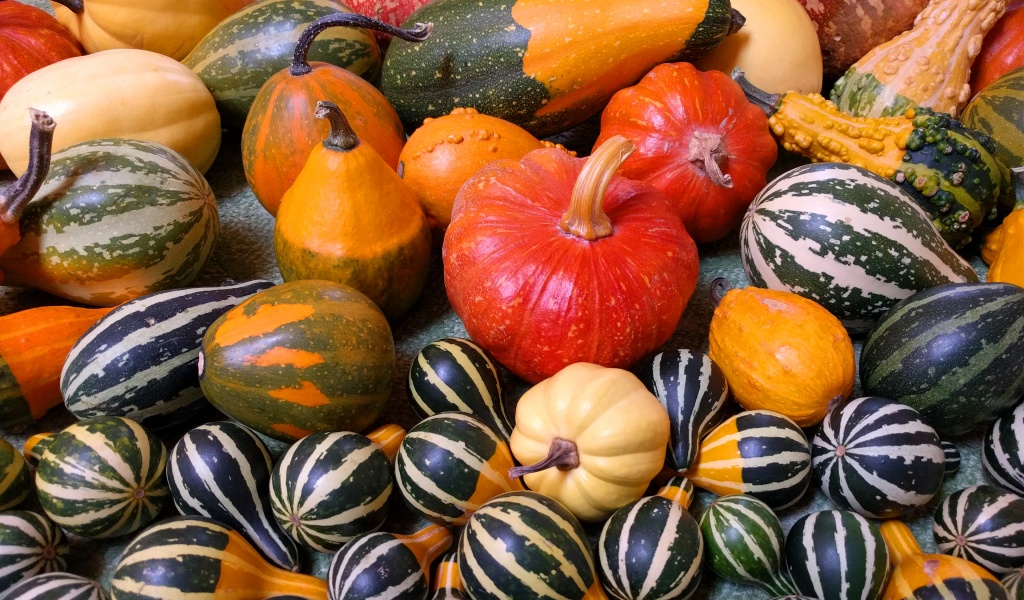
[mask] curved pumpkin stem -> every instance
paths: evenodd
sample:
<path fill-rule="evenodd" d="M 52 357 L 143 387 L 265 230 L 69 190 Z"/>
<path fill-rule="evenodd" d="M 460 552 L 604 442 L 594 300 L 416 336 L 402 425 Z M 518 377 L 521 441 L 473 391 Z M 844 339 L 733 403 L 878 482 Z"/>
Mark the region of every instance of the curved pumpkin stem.
<path fill-rule="evenodd" d="M 52 0 L 57 3 L 67 8 L 73 12 L 77 14 L 83 13 L 84 7 L 83 0 Z"/>
<path fill-rule="evenodd" d="M 579 467 L 579 457 L 577 445 L 571 441 L 556 437 L 552 442 L 547 456 L 541 461 L 532 465 L 516 467 L 509 470 L 509 476 L 514 480 L 525 475 L 542 471 L 553 467 L 562 470 L 569 470 Z"/>
<path fill-rule="evenodd" d="M 51 158 L 53 132 L 55 128 L 55 122 L 47 113 L 34 109 L 29 109 L 31 122 L 29 146 L 29 163 L 26 170 L 19 179 L 8 188 L 0 193 L 0 222 L 11 224 L 16 223 L 24 206 L 33 198 L 40 188 L 48 172 Z"/>
<path fill-rule="evenodd" d="M 722 141 L 722 136 L 715 133 L 698 131 L 693 134 L 690 141 L 688 158 L 691 162 L 700 164 L 711 181 L 722 188 L 733 188 L 733 182 L 731 175 L 722 173 L 721 166 L 729 156 Z"/>
<path fill-rule="evenodd" d="M 327 28 L 341 26 L 364 28 L 388 34 L 406 41 L 415 42 L 423 41 L 429 37 L 433 27 L 432 23 L 416 23 L 412 29 L 401 29 L 372 18 L 353 13 L 335 13 L 318 18 L 314 21 L 302 32 L 296 45 L 289 71 L 291 75 L 296 76 L 310 73 L 312 69 L 308 62 L 308 54 L 312 44 L 316 37 Z"/>
<path fill-rule="evenodd" d="M 747 98 L 751 103 L 760 108 L 770 117 L 776 112 L 782 98 L 781 94 L 771 94 L 753 85 L 745 76 L 744 71 L 740 68 L 736 66 L 731 73 L 731 78 L 738 83 Z"/>
<path fill-rule="evenodd" d="M 331 127 L 330 135 L 322 142 L 326 148 L 339 151 L 350 151 L 359 145 L 360 141 L 354 132 L 344 114 L 334 102 L 320 100 L 317 104 L 314 114 L 316 118 L 325 118 L 329 120 Z"/>
<path fill-rule="evenodd" d="M 603 210 L 603 203 L 608 186 L 621 165 L 636 150 L 634 145 L 628 138 L 617 135 L 610 138 L 594 151 L 579 175 L 572 192 L 569 208 L 563 216 L 560 223 L 561 231 L 592 241 L 611 235 L 613 230 L 610 220 Z"/>

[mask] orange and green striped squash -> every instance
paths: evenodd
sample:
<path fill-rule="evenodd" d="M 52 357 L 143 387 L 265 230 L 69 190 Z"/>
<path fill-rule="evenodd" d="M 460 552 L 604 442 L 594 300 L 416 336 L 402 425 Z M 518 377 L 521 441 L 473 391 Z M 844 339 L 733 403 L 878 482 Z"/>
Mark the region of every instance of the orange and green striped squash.
<path fill-rule="evenodd" d="M 220 317 L 205 333 L 199 360 L 201 390 L 215 407 L 238 421 L 270 437 L 291 442 L 316 432 L 365 430 L 379 416 L 391 392 L 396 356 L 391 330 L 383 313 L 365 296 L 347 285 L 320 280 L 297 280 L 260 292 Z"/>

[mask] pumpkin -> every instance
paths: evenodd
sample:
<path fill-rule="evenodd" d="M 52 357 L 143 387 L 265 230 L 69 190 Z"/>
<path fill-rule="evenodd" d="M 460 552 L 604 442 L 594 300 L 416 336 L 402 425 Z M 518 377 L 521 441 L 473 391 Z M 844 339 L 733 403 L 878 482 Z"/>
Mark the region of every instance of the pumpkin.
<path fill-rule="evenodd" d="M 398 26 L 406 21 L 415 10 L 428 3 L 431 0 L 348 0 L 348 4 L 354 11 L 367 16 L 375 18 L 393 26 Z"/>
<path fill-rule="evenodd" d="M 557 149 L 534 150 L 519 161 L 499 161 L 483 167 L 460 189 L 443 245 L 445 287 L 454 310 L 471 337 L 514 374 L 536 383 L 574 362 L 590 362 L 612 367 L 628 367 L 660 346 L 671 336 L 696 285 L 697 248 L 662 194 L 648 185 L 616 175 L 616 170 L 632 151 L 633 144 L 620 136 L 607 141 L 588 159 L 576 159 Z"/>
<path fill-rule="evenodd" d="M 585 363 L 574 363 L 527 391 L 520 399 L 516 409 L 516 426 L 510 439 L 510 447 L 515 458 L 525 466 L 512 469 L 511 477 L 523 477 L 528 487 L 560 502 L 579 519 L 586 521 L 601 521 L 619 508 L 641 497 L 653 478 L 659 473 L 664 463 L 670 425 L 665 409 L 634 375 L 626 371 Z"/>
<path fill-rule="evenodd" d="M 747 207 L 766 182 L 767 173 L 777 158 L 777 145 L 768 130 L 764 113 L 748 102 L 739 86 L 726 75 L 716 71 L 702 73 L 688 63 L 658 65 L 636 85 L 616 92 L 602 114 L 600 134 L 595 144 L 599 145 L 614 135 L 621 135 L 633 141 L 638 150 L 621 165 L 619 173 L 629 178 L 650 183 L 674 201 L 687 232 L 698 244 L 718 240 L 738 225 Z"/>
<path fill-rule="evenodd" d="M 316 116 L 331 123 L 330 135 L 312 150 L 302 170 L 283 198 L 274 229 L 274 249 L 284 281 L 307 279 L 329 280 L 348 285 L 368 296 L 391 321 L 404 315 L 420 295 L 426 282 L 430 255 L 431 234 L 415 193 L 396 175 L 375 150 L 356 136 L 342 111 L 332 102 L 318 101 Z"/>
<path fill-rule="evenodd" d="M 4 439 L 0 438 L 0 511 L 5 511 L 15 507 L 29 497 L 30 489 L 30 475 L 27 463 L 22 455 L 17 449 Z"/>
<path fill-rule="evenodd" d="M 1005 13 L 995 24 L 985 37 L 984 42 L 978 55 L 975 59 L 971 72 L 970 87 L 976 95 L 986 89 L 990 84 L 1010 71 L 1024 66 L 1024 45 L 1021 41 L 1021 34 L 1024 30 L 1024 0 L 1008 0 Z"/>
<path fill-rule="evenodd" d="M 309 51 L 318 35 L 326 29 L 339 26 L 381 29 L 414 40 L 429 35 L 429 28 L 406 30 L 384 27 L 378 22 L 352 13 L 340 12 L 318 18 L 305 29 L 296 44 L 291 66 L 272 75 L 255 96 L 242 132 L 242 160 L 246 178 L 255 196 L 272 215 L 276 215 L 281 199 L 297 177 L 312 149 L 328 135 L 328 122 L 313 117 L 317 100 L 326 100 L 336 103 L 347 116 L 356 135 L 375 149 L 393 169 L 397 167 L 405 133 L 397 114 L 381 93 L 367 81 L 350 71 L 326 62 L 308 63 Z"/>
<path fill-rule="evenodd" d="M 428 578 L 431 564 L 451 546 L 453 538 L 451 531 L 443 526 L 432 524 L 411 535 L 403 535 L 380 532 L 360 535 L 349 542 L 332 558 L 328 572 L 329 600 L 361 600 L 371 598 L 389 598 L 395 600 L 418 600 L 426 598 L 429 589 Z"/>
<path fill-rule="evenodd" d="M 31 122 L 28 108 L 44 110 L 61 125 L 54 134 L 53 150 L 58 151 L 77 143 L 100 138 L 120 137 L 158 142 L 180 153 L 200 172 L 208 170 L 217 155 L 221 138 L 220 119 L 212 96 L 201 80 L 179 62 L 166 56 L 142 50 L 115 50 L 66 59 L 33 72 L 13 85 L 0 103 L 0 152 L 16 175 L 23 173 L 28 165 L 28 141 Z"/>
<path fill-rule="evenodd" d="M 853 390 L 856 360 L 851 339 L 840 321 L 817 303 L 790 292 L 747 287 L 729 290 L 720 300 L 713 314 L 709 335 L 709 355 L 723 370 L 735 400 L 746 409 L 766 409 L 786 415 L 803 428 L 816 424 L 824 418 L 830 402 L 845 399 Z"/>

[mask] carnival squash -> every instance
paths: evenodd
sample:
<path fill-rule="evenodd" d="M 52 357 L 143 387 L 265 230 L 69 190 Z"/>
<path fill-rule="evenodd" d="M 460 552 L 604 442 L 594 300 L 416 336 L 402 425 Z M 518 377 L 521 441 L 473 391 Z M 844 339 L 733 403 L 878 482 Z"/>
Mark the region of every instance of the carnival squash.
<path fill-rule="evenodd" d="M 382 532 L 364 534 L 353 539 L 334 555 L 328 571 L 329 599 L 334 600 L 361 600 L 373 598 L 390 598 L 396 600 L 425 599 L 429 590 L 430 565 L 452 545 L 453 533 L 447 528 L 433 523 L 410 535 L 404 535 Z"/>
<path fill-rule="evenodd" d="M 990 136 L 995 147 L 994 155 L 1007 168 L 1024 167 L 1024 66 L 1008 72 L 982 90 L 969 102 L 962 115 L 962 121 L 965 126 Z M 1003 205 L 1015 194 L 1004 193 L 1001 199 Z"/>
<path fill-rule="evenodd" d="M 4 591 L 4 595 L 16 598 L 7 593 L 15 585 L 35 575 L 63 571 L 67 568 L 67 557 L 70 552 L 70 546 L 67 538 L 60 528 L 40 513 L 26 510 L 0 511 L 0 586 Z"/>
<path fill-rule="evenodd" d="M 1021 37 L 1024 32 L 1024 0 L 1008 0 L 1005 14 L 996 23 L 986 36 L 980 52 L 975 59 L 971 72 L 970 87 L 976 95 L 985 89 L 998 78 L 1011 71 L 1024 66 L 1024 38 Z"/>
<path fill-rule="evenodd" d="M 31 475 L 27 462 L 19 450 L 4 439 L 0 438 L 0 511 L 6 511 L 15 507 L 28 498 L 31 489 L 30 484 Z"/>
<path fill-rule="evenodd" d="M 696 284 L 697 258 L 695 245 L 664 196 L 651 186 L 616 175 L 616 170 L 634 148 L 628 140 L 618 136 L 607 141 L 588 159 L 576 159 L 557 149 L 534 150 L 519 161 L 500 161 L 487 165 L 465 183 L 457 197 L 443 247 L 445 283 L 451 304 L 472 338 L 510 370 L 528 381 L 538 382 L 574 362 L 590 362 L 612 367 L 628 367 L 670 338 Z"/>

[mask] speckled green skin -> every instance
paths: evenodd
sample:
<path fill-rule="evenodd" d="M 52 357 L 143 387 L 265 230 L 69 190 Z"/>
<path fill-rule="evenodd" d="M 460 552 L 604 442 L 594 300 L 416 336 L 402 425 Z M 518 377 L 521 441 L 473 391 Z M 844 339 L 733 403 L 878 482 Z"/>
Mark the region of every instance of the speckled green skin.
<path fill-rule="evenodd" d="M 0 439 L 0 511 L 7 510 L 15 507 L 26 499 L 30 490 L 29 471 L 27 464 L 19 451 L 12 445 L 5 440 Z"/>
<path fill-rule="evenodd" d="M 12 431 L 19 431 L 34 423 L 35 419 L 27 402 L 22 393 L 20 385 L 4 359 L 0 355 L 0 430 Z M 0 507 L 4 503 L 0 502 Z"/>
<path fill-rule="evenodd" d="M 890 99 L 886 93 L 886 86 L 871 72 L 859 73 L 855 67 L 851 67 L 836 83 L 831 92 L 830 99 L 835 102 L 841 111 L 854 116 L 875 117 L 902 116 L 908 109 L 916 107 L 916 102 L 899 94 L 893 94 Z"/>

